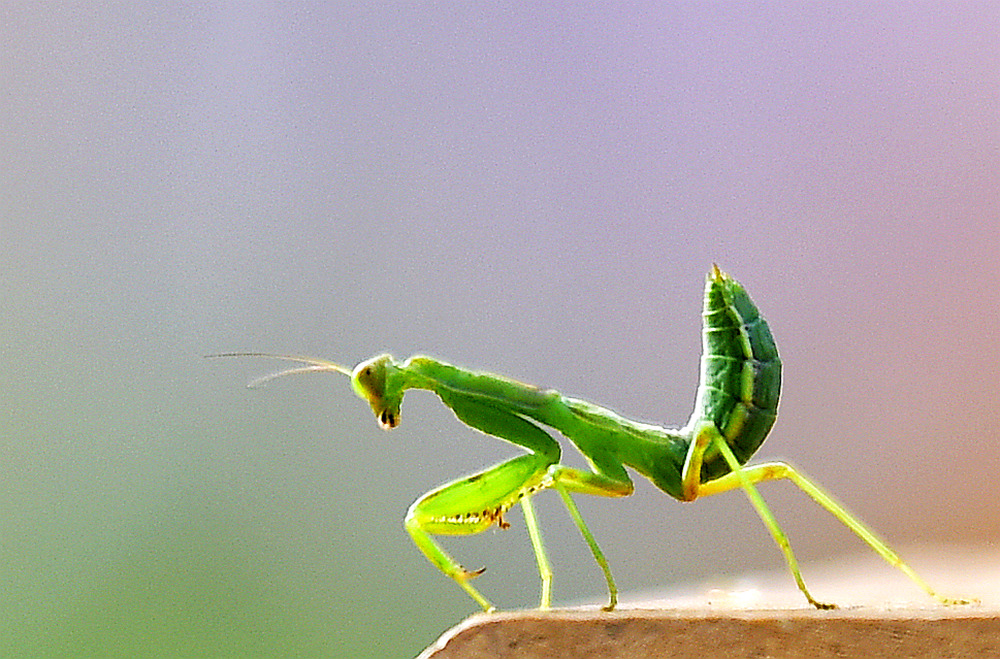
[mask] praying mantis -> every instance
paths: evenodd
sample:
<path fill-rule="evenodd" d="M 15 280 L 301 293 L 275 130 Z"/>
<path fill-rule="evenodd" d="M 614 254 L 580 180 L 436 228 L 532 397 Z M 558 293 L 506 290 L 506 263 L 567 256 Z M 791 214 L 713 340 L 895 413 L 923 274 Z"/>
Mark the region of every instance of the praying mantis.
<path fill-rule="evenodd" d="M 683 503 L 740 488 L 747 496 L 782 553 L 796 585 L 810 604 L 822 610 L 836 607 L 812 597 L 787 538 L 757 489 L 757 483 L 788 479 L 932 597 L 946 605 L 970 602 L 941 596 L 876 535 L 801 471 L 784 462 L 745 465 L 763 442 L 775 422 L 781 381 L 781 364 L 769 326 L 741 285 L 714 265 L 706 280 L 703 313 L 703 350 L 694 411 L 686 425 L 677 429 L 629 420 L 604 407 L 490 373 L 467 370 L 420 354 L 401 362 L 384 353 L 350 368 L 328 361 L 304 356 L 249 352 L 225 353 L 209 357 L 268 357 L 295 362 L 301 365 L 253 381 L 250 387 L 288 374 L 331 371 L 348 376 L 355 393 L 369 404 L 379 425 L 387 431 L 399 425 L 403 393 L 412 388 L 432 391 L 465 425 L 525 449 L 525 454 L 438 487 L 415 500 L 405 516 L 405 527 L 415 544 L 433 565 L 453 580 L 487 612 L 495 608 L 470 582 L 485 569 L 467 571 L 431 536 L 476 534 L 494 526 L 507 529 L 506 512 L 520 503 L 541 578 L 540 609 L 550 609 L 553 577 L 531 500 L 540 490 L 556 489 L 604 575 L 609 593 L 608 612 L 617 606 L 618 592 L 608 562 L 574 503 L 572 493 L 625 498 L 635 489 L 626 466 L 647 478 L 667 494 Z M 560 464 L 561 446 L 544 428 L 553 429 L 572 442 L 589 463 L 590 472 Z"/>

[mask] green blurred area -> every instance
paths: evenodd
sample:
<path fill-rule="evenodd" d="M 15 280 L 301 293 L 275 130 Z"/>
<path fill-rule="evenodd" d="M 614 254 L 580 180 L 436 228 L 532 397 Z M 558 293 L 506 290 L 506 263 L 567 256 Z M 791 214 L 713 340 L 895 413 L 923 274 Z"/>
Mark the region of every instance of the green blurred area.
<path fill-rule="evenodd" d="M 412 655 L 438 635 L 441 623 L 429 622 L 392 573 L 422 572 L 420 557 L 408 552 L 398 520 L 403 501 L 386 502 L 386 492 L 359 492 L 357 478 L 345 478 L 335 470 L 359 468 L 350 460 L 309 468 L 317 457 L 305 455 L 298 429 L 283 429 L 263 439 L 244 419 L 239 427 L 225 427 L 203 415 L 197 406 L 185 409 L 159 404 L 155 421 L 134 418 L 142 409 L 126 398 L 122 419 L 107 408 L 107 418 L 82 421 L 77 408 L 53 401 L 4 428 L 9 470 L 4 500 L 0 657 L 248 657 L 309 656 L 372 657 Z M 342 442 L 334 437 L 306 444 L 320 456 Z M 385 620 L 410 620 L 403 633 L 385 634 Z M 468 607 L 456 596 L 451 617 L 459 620 Z M 405 587 L 420 587 L 422 580 L 405 575 Z M 393 515 L 374 515 L 372 507 L 394 508 Z M 161 390 L 165 397 L 184 394 L 169 385 Z M 194 372 L 205 371 L 200 359 L 186 364 Z M 438 582 L 428 569 L 422 583 Z M 394 533 L 397 541 L 386 546 L 384 539 Z M 236 391 L 240 383 L 224 377 Z"/>

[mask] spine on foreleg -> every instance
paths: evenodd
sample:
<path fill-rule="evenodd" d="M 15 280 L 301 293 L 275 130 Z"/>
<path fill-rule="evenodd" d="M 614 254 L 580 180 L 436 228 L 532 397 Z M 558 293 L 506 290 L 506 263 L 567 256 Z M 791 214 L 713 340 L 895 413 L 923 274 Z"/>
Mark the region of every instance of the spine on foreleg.
<path fill-rule="evenodd" d="M 775 420 L 780 390 L 781 364 L 769 326 L 742 286 L 714 266 L 706 285 L 703 316 L 703 346 L 700 381 L 694 412 L 687 426 L 693 428 L 698 421 L 711 421 L 723 435 L 741 464 L 745 463 L 761 445 Z M 727 473 L 730 468 L 717 452 L 711 449 L 705 454 L 700 481 L 705 482 Z"/>

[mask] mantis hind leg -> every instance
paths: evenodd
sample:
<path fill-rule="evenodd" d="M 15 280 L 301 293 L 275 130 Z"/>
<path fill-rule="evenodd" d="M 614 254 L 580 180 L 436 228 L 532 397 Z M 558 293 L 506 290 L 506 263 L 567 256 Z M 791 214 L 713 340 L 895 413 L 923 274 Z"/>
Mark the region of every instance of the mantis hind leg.
<path fill-rule="evenodd" d="M 789 480 L 854 533 L 890 565 L 898 569 L 929 595 L 945 605 L 966 604 L 971 600 L 948 598 L 939 594 L 906 563 L 881 539 L 848 511 L 816 483 L 787 463 L 775 462 L 745 467 L 741 466 L 721 435 L 716 434 L 712 442 L 731 468 L 731 473 L 697 487 L 697 496 L 704 496 L 717 494 L 741 487 L 748 497 L 785 557 L 789 569 L 798 587 L 810 603 L 821 609 L 837 608 L 835 605 L 817 601 L 806 588 L 796 559 L 786 536 L 754 485 L 766 481 L 785 479 Z"/>

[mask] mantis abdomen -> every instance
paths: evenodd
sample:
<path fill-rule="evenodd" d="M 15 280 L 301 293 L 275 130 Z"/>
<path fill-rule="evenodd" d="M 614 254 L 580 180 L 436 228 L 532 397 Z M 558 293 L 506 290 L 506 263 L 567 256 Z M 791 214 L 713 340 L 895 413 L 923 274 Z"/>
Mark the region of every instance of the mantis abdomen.
<path fill-rule="evenodd" d="M 694 429 L 700 422 L 711 421 L 726 440 L 740 464 L 744 464 L 758 449 L 775 422 L 781 382 L 781 363 L 768 325 L 742 286 L 736 281 L 722 274 L 714 267 L 706 287 L 703 315 L 703 346 L 700 381 L 694 411 L 685 429 Z M 729 467 L 716 450 L 709 449 L 703 457 L 701 483 L 708 482 L 730 471 Z"/>

